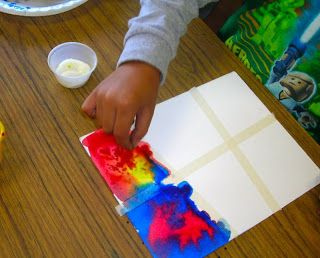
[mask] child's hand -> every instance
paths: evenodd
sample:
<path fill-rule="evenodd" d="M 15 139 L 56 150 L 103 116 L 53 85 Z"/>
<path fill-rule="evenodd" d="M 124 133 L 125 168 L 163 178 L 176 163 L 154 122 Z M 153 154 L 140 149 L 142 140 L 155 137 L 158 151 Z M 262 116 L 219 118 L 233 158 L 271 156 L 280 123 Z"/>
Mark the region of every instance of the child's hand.
<path fill-rule="evenodd" d="M 87 113 L 90 117 L 96 117 L 99 126 L 102 126 L 105 132 L 111 133 L 115 136 L 117 143 L 127 148 L 133 148 L 147 132 L 153 115 L 158 90 L 160 82 L 160 73 L 157 69 L 150 65 L 142 62 L 135 61 L 122 64 L 121 66 L 97 86 L 95 90 L 87 97 L 82 106 L 83 111 Z M 130 136 L 129 132 L 132 124 L 135 119 L 135 128 Z"/>

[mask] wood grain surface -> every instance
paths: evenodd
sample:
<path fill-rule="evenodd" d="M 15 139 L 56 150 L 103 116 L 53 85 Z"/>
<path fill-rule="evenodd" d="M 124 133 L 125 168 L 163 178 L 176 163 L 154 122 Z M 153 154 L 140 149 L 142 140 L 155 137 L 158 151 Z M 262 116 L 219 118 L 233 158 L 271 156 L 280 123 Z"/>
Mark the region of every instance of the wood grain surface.
<path fill-rule="evenodd" d="M 95 129 L 95 123 L 81 113 L 80 106 L 85 98 L 101 80 L 114 70 L 121 50 L 128 19 L 138 14 L 140 2 L 124 0 L 92 0 L 73 10 L 56 16 L 31 18 L 0 14 L 0 119 L 6 125 L 7 133 L 4 149 L 4 158 L 0 166 L 0 257 L 150 257 L 149 253 L 126 217 L 119 217 L 114 208 L 117 204 L 111 193 L 79 143 L 77 138 Z M 232 71 L 236 71 L 304 149 L 319 167 L 320 165 L 320 148 L 284 109 L 234 56 L 201 20 L 197 19 L 190 24 L 188 32 L 182 39 L 176 59 L 171 63 L 166 84 L 160 90 L 158 101 L 159 102 Z M 320 207 L 318 196 L 320 191 L 319 185 L 277 213 L 215 252 L 209 257 L 320 257 L 320 217 L 318 211 Z M 57 45 L 69 41 L 78 41 L 89 45 L 96 51 L 99 61 L 98 67 L 89 81 L 83 88 L 72 90 L 61 87 L 57 82 L 47 66 L 47 56 L 50 50 Z"/>

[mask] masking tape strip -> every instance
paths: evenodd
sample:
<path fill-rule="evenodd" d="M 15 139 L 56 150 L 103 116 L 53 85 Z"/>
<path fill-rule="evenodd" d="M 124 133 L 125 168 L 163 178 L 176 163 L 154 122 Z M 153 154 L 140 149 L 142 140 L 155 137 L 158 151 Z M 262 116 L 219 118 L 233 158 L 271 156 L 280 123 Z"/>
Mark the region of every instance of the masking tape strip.
<path fill-rule="evenodd" d="M 233 153 L 259 192 L 272 211 L 275 212 L 279 210 L 280 206 L 275 199 L 271 193 L 258 175 L 254 168 L 250 163 L 250 162 L 238 147 L 238 143 L 235 139 L 231 137 L 226 129 L 209 105 L 197 89 L 198 88 L 193 88 L 190 92 L 193 98 L 208 118 L 212 124 L 218 131 L 228 147 Z M 256 133 L 275 121 L 274 117 L 271 114 L 270 118 L 256 126 L 256 124 L 252 125 L 250 129 L 242 133 L 238 136 L 238 140 L 243 140 L 248 137 L 252 136 L 252 132 L 256 132 Z M 186 176 L 183 172 L 178 172 L 179 174 L 183 173 L 185 177 Z M 272 120 L 271 115 L 273 118 Z M 208 160 L 205 161 L 209 162 Z M 190 171 L 187 172 L 190 173 Z"/>
<path fill-rule="evenodd" d="M 257 122 L 257 123 L 249 127 L 236 135 L 232 138 L 230 138 L 223 143 L 219 145 L 205 154 L 201 157 L 193 161 L 174 173 L 172 179 L 171 183 L 177 183 L 190 175 L 198 169 L 204 166 L 210 162 L 214 160 L 223 154 L 236 146 L 240 143 L 251 137 L 259 132 L 268 126 L 276 121 L 276 120 L 272 114 L 270 114 Z"/>
<path fill-rule="evenodd" d="M 230 136 L 228 132 L 222 123 L 216 115 L 205 99 L 204 99 L 200 93 L 197 88 L 192 88 L 189 92 L 193 98 L 199 106 L 210 121 L 211 123 L 217 130 L 223 139 L 226 140 L 230 138 Z"/>
<path fill-rule="evenodd" d="M 245 129 L 241 132 L 237 134 L 233 137 L 233 140 L 238 144 L 244 141 L 263 130 L 264 129 L 277 121 L 273 114 L 270 113 L 270 114 L 265 117 L 261 119 L 257 122 L 249 127 Z"/>
<path fill-rule="evenodd" d="M 153 198 L 160 193 L 160 185 L 154 185 L 149 187 L 145 190 L 130 198 L 126 201 L 116 206 L 116 210 L 119 215 L 122 216 L 143 204 L 147 201 Z M 210 218 L 215 218 L 215 222 L 218 223 L 220 219 L 224 224 L 231 232 L 234 238 L 239 233 L 225 221 L 218 211 L 213 208 L 197 191 L 193 191 L 191 196 L 191 200 L 195 202 L 197 207 L 198 207 L 199 211 L 204 211 L 209 214 Z"/>
<path fill-rule="evenodd" d="M 261 195 L 267 204 L 270 209 L 274 212 L 275 212 L 281 209 L 280 205 L 279 204 L 275 199 L 267 187 L 256 172 L 254 168 L 251 164 L 249 160 L 247 158 L 242 152 L 239 147 L 235 146 L 237 147 L 232 148 L 232 151 L 235 157 L 237 158 L 241 165 L 244 169 L 251 180 L 255 185 Z"/>
<path fill-rule="evenodd" d="M 171 182 L 173 183 L 177 183 L 183 180 L 194 172 L 220 156 L 224 153 L 228 151 L 228 144 L 224 143 L 220 145 L 211 150 L 202 156 L 191 162 L 184 167 L 175 172 L 171 178 Z"/>
<path fill-rule="evenodd" d="M 138 207 L 147 201 L 151 199 L 160 193 L 160 186 L 156 184 L 150 186 L 144 190 L 131 197 L 127 200 L 123 202 L 116 206 L 116 210 L 119 215 L 122 216 L 134 209 Z"/>
<path fill-rule="evenodd" d="M 206 115 L 212 124 L 217 130 L 225 141 L 224 143 L 219 145 L 201 157 L 193 161 L 178 171 L 174 171 L 171 165 L 160 154 L 155 151 L 153 151 L 155 159 L 165 165 L 172 174 L 163 180 L 163 184 L 178 184 L 194 172 L 220 156 L 229 150 L 233 152 L 233 153 L 266 202 L 271 210 L 275 212 L 280 209 L 280 207 L 260 178 L 244 154 L 238 149 L 238 144 L 244 141 L 276 121 L 275 117 L 271 114 L 265 117 L 236 135 L 232 138 L 224 126 L 195 87 L 190 92 L 197 103 Z M 124 215 L 133 209 L 141 205 L 145 202 L 154 197 L 159 193 L 159 185 L 153 185 L 122 203 L 116 206 L 116 210 L 120 216 Z M 196 193 L 193 193 L 196 195 L 196 199 L 202 203 L 201 207 L 209 211 L 214 211 L 213 207 Z M 237 235 L 237 232 L 233 229 L 230 230 Z M 212 212 L 220 217 L 222 217 L 216 212 Z"/>

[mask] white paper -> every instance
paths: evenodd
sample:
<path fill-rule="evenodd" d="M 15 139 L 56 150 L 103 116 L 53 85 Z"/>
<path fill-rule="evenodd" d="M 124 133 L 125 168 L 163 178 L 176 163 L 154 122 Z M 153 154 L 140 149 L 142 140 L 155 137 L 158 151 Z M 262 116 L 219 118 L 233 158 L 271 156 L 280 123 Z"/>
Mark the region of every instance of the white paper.
<path fill-rule="evenodd" d="M 228 152 L 192 174 L 191 176 L 186 178 L 186 181 L 190 183 L 194 190 L 204 198 L 221 216 L 223 218 L 240 234 L 272 214 L 272 212 L 264 201 L 254 185 L 248 177 L 246 173 L 231 152 Z"/>
<path fill-rule="evenodd" d="M 198 87 L 199 91 L 227 130 L 232 136 L 238 133 L 257 122 L 257 121 L 266 116 L 270 113 L 260 100 L 254 94 L 235 72 L 231 73 Z"/>
<path fill-rule="evenodd" d="M 268 190 L 278 206 L 282 207 L 298 197 L 320 182 L 319 169 L 276 120 L 254 135 L 249 135 L 248 139 L 238 145 L 239 149 L 255 170 L 256 176 Z M 261 196 L 257 183 L 251 180 L 241 163 L 231 152 L 224 153 L 200 166 L 200 168 L 182 178 L 190 183 L 198 194 L 215 210 L 240 234 L 255 225 L 275 212 L 265 201 L 267 197 Z M 193 162 L 218 146 L 224 143 L 224 141 L 199 105 L 193 98 L 190 93 L 185 93 L 157 105 L 151 127 L 145 139 L 161 158 L 161 162 L 173 169 L 173 173 Z M 200 93 L 227 131 L 229 135 L 233 136 L 254 125 L 271 114 L 263 104 L 253 93 L 237 74 L 233 72 L 197 88 Z"/>
<path fill-rule="evenodd" d="M 253 137 L 240 144 L 240 148 L 246 156 L 250 158 L 251 163 L 259 175 L 280 205 L 282 207 L 286 205 L 310 189 L 320 183 L 320 176 L 319 169 L 303 151 L 300 147 L 280 124 L 281 123 L 275 123 L 262 131 Z"/>
<path fill-rule="evenodd" d="M 278 122 L 273 120 L 263 128 L 253 133 L 248 134 L 248 138 L 242 138 L 242 142 L 238 143 L 234 141 L 233 145 L 227 144 L 216 128 L 216 124 L 208 118 L 204 108 L 196 101 L 190 91 L 156 105 L 155 113 L 149 131 L 144 140 L 150 144 L 156 159 L 171 169 L 171 173 L 179 175 L 177 178 L 188 182 L 203 202 L 199 208 L 208 208 L 208 212 L 214 220 L 224 219 L 235 232 L 231 232 L 233 237 L 244 232 L 272 214 L 278 208 L 268 206 L 268 198 L 273 199 L 277 207 L 283 207 L 313 187 L 320 183 L 320 173 L 319 169 Z M 235 72 L 196 88 L 197 90 L 223 126 L 227 133 L 231 137 L 244 132 L 249 127 L 253 128 L 258 122 L 271 115 L 267 109 Z M 240 150 L 241 154 L 235 155 L 233 150 Z M 215 155 L 208 157 L 206 153 L 215 153 Z M 198 164 L 190 169 L 190 164 Z M 248 164 L 252 169 L 248 171 Z"/>
<path fill-rule="evenodd" d="M 153 119 L 147 135 L 143 140 L 149 143 L 155 153 L 159 153 L 166 162 L 167 165 L 174 170 L 178 170 L 206 153 L 210 150 L 223 142 L 221 137 L 189 93 L 185 93 L 183 94 L 157 105 Z"/>

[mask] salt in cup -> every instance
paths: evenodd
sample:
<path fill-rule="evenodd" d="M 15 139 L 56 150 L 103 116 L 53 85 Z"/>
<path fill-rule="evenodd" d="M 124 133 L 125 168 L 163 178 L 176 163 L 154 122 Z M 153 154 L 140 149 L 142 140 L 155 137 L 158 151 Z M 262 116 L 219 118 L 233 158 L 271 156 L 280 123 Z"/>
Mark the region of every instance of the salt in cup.
<path fill-rule="evenodd" d="M 77 42 L 67 42 L 57 46 L 51 50 L 48 56 L 48 63 L 49 67 L 54 74 L 57 79 L 59 83 L 68 88 L 77 88 L 83 86 L 88 80 L 95 69 L 97 65 L 97 57 L 95 52 L 91 48 L 84 44 Z M 74 59 L 79 60 L 89 65 L 90 69 L 87 73 L 77 76 L 65 76 L 61 74 L 57 73 L 57 69 L 60 63 L 68 59 Z"/>

